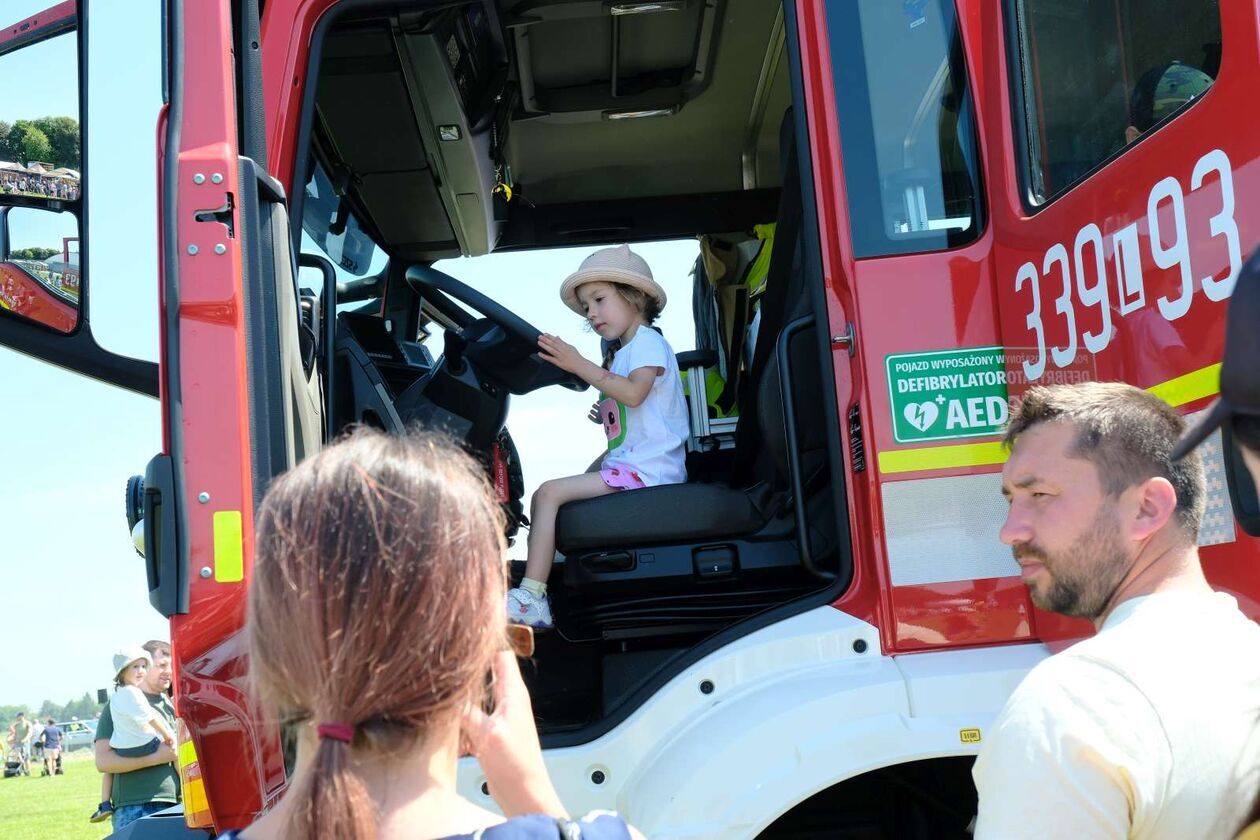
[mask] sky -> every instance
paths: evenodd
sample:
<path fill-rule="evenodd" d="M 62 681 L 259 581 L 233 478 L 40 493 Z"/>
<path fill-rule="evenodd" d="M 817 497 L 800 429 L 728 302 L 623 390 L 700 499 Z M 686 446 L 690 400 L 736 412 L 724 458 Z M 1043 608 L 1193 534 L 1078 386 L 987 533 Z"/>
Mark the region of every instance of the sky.
<path fill-rule="evenodd" d="M 149 606 L 143 563 L 132 547 L 123 508 L 125 483 L 161 450 L 161 424 L 158 403 L 0 348 L 0 512 L 6 524 L 0 539 L 0 592 L 6 616 L 21 615 L 20 630 L 12 623 L 0 637 L 0 704 L 63 702 L 109 685 L 113 650 L 170 634 L 167 621 Z M 157 0 L 131 0 L 127 3 L 91 3 L 87 139 L 89 245 L 85 274 L 90 284 L 91 327 L 98 342 L 109 350 L 154 361 L 158 355 L 155 127 L 160 101 L 160 6 Z M 542 330 L 558 334 L 597 361 L 599 341 L 559 299 L 559 284 L 592 249 L 567 249 L 443 261 L 437 267 L 490 295 Z M 545 479 L 582 472 L 604 446 L 603 432 L 585 417 L 595 395 L 551 387 L 512 400 L 508 421 L 522 458 L 527 496 Z M 0 121 L 77 114 L 74 44 L 68 35 L 0 58 Z M 694 348 L 689 271 L 698 251 L 694 241 L 638 245 L 671 299 L 658 324 L 677 353 Z M 67 221 L 28 214 L 18 223 L 25 237 L 58 244 Z M 0 26 L 13 23 L 52 5 L 52 0 L 2 0 Z M 524 558 L 524 542 L 518 541 L 512 556 Z M 440 337 L 432 339 L 434 355 L 440 354 Z"/>

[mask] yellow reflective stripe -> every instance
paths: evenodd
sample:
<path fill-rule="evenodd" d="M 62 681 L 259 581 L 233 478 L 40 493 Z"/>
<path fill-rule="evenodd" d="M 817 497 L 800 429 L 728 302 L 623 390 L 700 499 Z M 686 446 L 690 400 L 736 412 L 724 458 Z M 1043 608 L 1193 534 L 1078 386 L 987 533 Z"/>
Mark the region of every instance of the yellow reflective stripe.
<path fill-rule="evenodd" d="M 1004 463 L 1008 454 L 1001 442 L 983 443 L 882 451 L 878 455 L 879 470 L 883 475 L 917 471 L 996 465 Z M 1173 406 L 1178 407 L 1215 394 L 1219 392 L 1219 374 L 1221 365 L 1217 363 L 1156 385 L 1146 390 Z"/>
<path fill-rule="evenodd" d="M 913 449 L 882 451 L 878 455 L 880 473 L 887 474 L 924 470 L 945 469 L 966 466 L 979 466 L 1004 463 L 1007 457 L 1005 447 L 999 442 L 930 447 Z"/>
<path fill-rule="evenodd" d="M 197 761 L 197 757 L 194 742 L 190 739 L 180 743 L 178 751 L 178 758 L 181 768 L 186 767 Z"/>
<path fill-rule="evenodd" d="M 1220 368 L 1222 366 L 1218 363 L 1150 387 L 1148 391 L 1176 407 L 1219 393 Z"/>
<path fill-rule="evenodd" d="M 218 511 L 213 516 L 214 566 L 214 577 L 217 582 L 240 582 L 243 578 L 243 558 L 242 515 L 240 511 Z"/>
<path fill-rule="evenodd" d="M 204 783 L 201 778 L 185 780 L 182 790 L 183 802 L 186 824 L 191 828 L 209 827 L 211 818 Z"/>

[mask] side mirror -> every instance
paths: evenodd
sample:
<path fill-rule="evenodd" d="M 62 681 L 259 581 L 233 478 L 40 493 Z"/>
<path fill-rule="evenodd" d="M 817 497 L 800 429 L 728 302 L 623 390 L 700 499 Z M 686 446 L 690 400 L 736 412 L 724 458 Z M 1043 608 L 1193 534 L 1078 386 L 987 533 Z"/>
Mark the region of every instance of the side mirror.
<path fill-rule="evenodd" d="M 80 314 L 79 220 L 83 204 L 82 167 L 79 18 L 76 2 L 56 5 L 9 26 L 0 40 L 0 88 L 8 91 L 0 108 L 0 315 L 22 318 L 64 334 L 75 332 Z"/>
<path fill-rule="evenodd" d="M 27 319 L 63 334 L 75 332 L 80 317 L 80 265 L 78 220 L 71 211 L 22 206 L 0 207 L 0 310 Z"/>
<path fill-rule="evenodd" d="M 127 389 L 157 397 L 158 391 L 157 365 L 107 352 L 94 339 L 90 325 L 89 225 L 87 215 L 89 157 L 81 126 L 86 109 L 87 44 L 83 23 L 84 0 L 44 0 L 50 7 L 15 22 L 0 18 L 0 53 L 0 172 L 0 345 Z"/>

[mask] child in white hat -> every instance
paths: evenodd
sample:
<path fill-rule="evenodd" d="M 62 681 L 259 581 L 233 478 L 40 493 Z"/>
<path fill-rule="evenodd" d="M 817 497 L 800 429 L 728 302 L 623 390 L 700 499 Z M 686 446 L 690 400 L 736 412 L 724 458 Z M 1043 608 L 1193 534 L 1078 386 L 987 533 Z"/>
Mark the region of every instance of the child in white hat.
<path fill-rule="evenodd" d="M 157 751 L 159 744 L 164 742 L 173 749 L 175 737 L 164 717 L 149 702 L 140 687 L 152 663 L 149 654 L 141 648 L 123 650 L 114 654 L 113 661 L 117 671 L 115 679 L 116 689 L 110 700 L 110 712 L 115 727 L 109 743 L 111 748 L 121 756 L 134 757 L 149 755 Z"/>
<path fill-rule="evenodd" d="M 509 620 L 539 628 L 553 627 L 546 585 L 555 552 L 555 522 L 559 507 L 568 502 L 629 490 L 686 481 L 685 444 L 690 428 L 676 356 L 667 341 L 650 326 L 665 306 L 666 296 L 644 259 L 623 245 L 594 252 L 562 283 L 561 296 L 566 305 L 587 319 L 597 334 L 617 349 L 603 367 L 584 358 L 575 348 L 554 335 L 543 334 L 539 340 L 541 358 L 578 377 L 601 391 L 597 412 L 607 437 L 607 451 L 597 472 L 545 481 L 533 495 L 526 571 L 521 586 L 508 592 L 507 607 Z"/>
<path fill-rule="evenodd" d="M 164 717 L 151 705 L 140 687 L 152 663 L 150 655 L 143 648 L 123 648 L 113 655 L 116 688 L 109 701 L 109 710 L 114 726 L 109 745 L 119 756 L 138 757 L 154 754 L 162 742 L 174 749 L 175 736 Z M 107 773 L 102 776 L 102 790 L 100 806 L 90 818 L 91 822 L 102 822 L 112 814 L 112 774 Z"/>

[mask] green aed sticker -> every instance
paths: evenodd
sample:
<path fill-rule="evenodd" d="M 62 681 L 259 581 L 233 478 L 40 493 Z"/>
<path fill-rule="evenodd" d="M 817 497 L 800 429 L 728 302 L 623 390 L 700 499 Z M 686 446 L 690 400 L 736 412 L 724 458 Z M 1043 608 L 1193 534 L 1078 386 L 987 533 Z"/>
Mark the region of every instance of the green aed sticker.
<path fill-rule="evenodd" d="M 1003 347 L 995 346 L 886 356 L 886 370 L 892 411 L 894 438 L 897 443 L 913 443 L 937 440 L 992 436 L 1000 433 L 1009 416 L 1009 407 Z"/>

